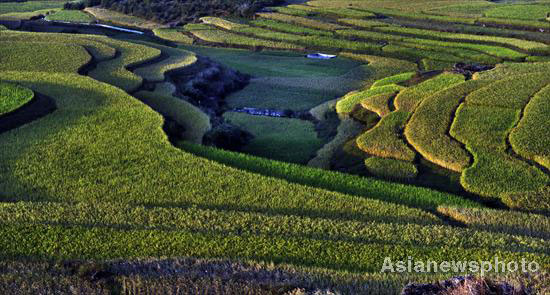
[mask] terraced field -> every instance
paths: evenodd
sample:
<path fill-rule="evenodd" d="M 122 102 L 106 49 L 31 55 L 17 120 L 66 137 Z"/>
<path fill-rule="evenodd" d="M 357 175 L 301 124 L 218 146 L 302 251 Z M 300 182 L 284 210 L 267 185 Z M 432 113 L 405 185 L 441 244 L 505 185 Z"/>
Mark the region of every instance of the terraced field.
<path fill-rule="evenodd" d="M 9 271 L 0 273 L 0 293 L 32 293 L 38 290 L 97 290 L 127 294 L 162 293 L 170 285 L 195 295 L 208 287 L 215 294 L 239 294 L 245 284 L 252 294 L 299 294 L 329 291 L 345 294 L 398 294 L 408 281 L 430 282 L 469 272 L 456 269 L 443 273 L 379 273 L 386 259 L 430 261 L 534 261 L 541 267 L 530 279 L 539 295 L 549 291 L 550 250 L 550 86 L 546 10 L 547 4 L 500 4 L 484 1 L 398 1 L 314 0 L 303 4 L 269 8 L 251 19 L 210 17 L 176 28 L 158 28 L 140 37 L 124 33 L 99 35 L 0 30 L 0 122 L 40 99 L 50 99 L 55 109 L 11 128 L 0 129 L 0 265 Z M 215 62 L 252 76 L 247 86 L 223 97 L 217 110 L 185 89 L 216 88 L 224 69 Z M 202 145 L 213 130 L 229 122 L 253 136 L 238 152 Z M 31 1 L 21 10 L 0 2 L 1 13 L 32 13 L 48 1 Z M 281 111 L 284 115 L 259 116 L 241 112 L 246 108 Z M 338 55 L 332 60 L 307 59 L 302 55 L 319 51 Z M 488 272 L 488 277 L 517 279 L 520 275 Z M 148 23 L 132 17 L 127 20 L 137 26 Z M 192 78 L 210 78 L 208 85 Z M 105 271 L 107 278 L 94 278 Z"/>
<path fill-rule="evenodd" d="M 33 99 L 34 93 L 30 89 L 22 87 L 18 85 L 2 82 L 0 85 L 0 116 L 7 114 L 16 110 Z"/>

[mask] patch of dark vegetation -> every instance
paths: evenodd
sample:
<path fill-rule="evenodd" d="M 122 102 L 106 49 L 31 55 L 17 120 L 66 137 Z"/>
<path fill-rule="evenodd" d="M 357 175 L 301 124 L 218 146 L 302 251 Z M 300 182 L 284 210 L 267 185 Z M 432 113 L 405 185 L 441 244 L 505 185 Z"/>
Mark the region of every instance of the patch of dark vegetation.
<path fill-rule="evenodd" d="M 325 142 L 329 142 L 337 135 L 338 131 L 338 127 L 340 123 L 340 120 L 337 113 L 335 111 L 331 111 L 326 113 L 323 120 L 319 121 L 315 124 L 315 128 L 319 138 Z"/>
<path fill-rule="evenodd" d="M 215 126 L 209 131 L 205 135 L 203 139 L 203 144 L 208 145 L 215 146 L 221 148 L 234 151 L 239 151 L 243 146 L 247 145 L 254 136 L 250 133 L 228 122 L 224 122 Z"/>
<path fill-rule="evenodd" d="M 224 99 L 228 95 L 233 92 L 243 89 L 249 82 L 250 76 L 229 68 L 204 57 L 199 57 L 196 63 L 181 70 L 169 73 L 170 78 L 177 87 L 176 96 L 186 100 L 203 110 L 210 117 L 212 128 L 204 137 L 203 143 L 230 150 L 237 151 L 243 146 L 247 144 L 253 137 L 249 132 L 245 131 L 234 125 L 225 121 L 222 114 L 227 110 Z M 167 132 L 179 134 L 183 131 L 173 126 L 175 124 L 165 124 L 165 127 L 171 128 Z"/>
<path fill-rule="evenodd" d="M 453 68 L 452 72 L 465 75 L 468 79 L 470 79 L 474 73 L 478 72 L 487 71 L 492 69 L 495 67 L 490 65 L 476 64 L 456 63 Z"/>
<path fill-rule="evenodd" d="M 86 7 L 99 5 L 105 8 L 131 15 L 140 17 L 157 22 L 166 24 L 179 25 L 185 23 L 192 22 L 203 16 L 227 16 L 250 17 L 256 12 L 265 7 L 283 4 L 285 0 L 203 0 L 199 1 L 193 0 L 153 0 L 149 1 L 135 0 L 78 0 L 76 1 L 71 1 L 65 4 L 65 9 L 82 9 Z"/>
<path fill-rule="evenodd" d="M 16 110 L 10 113 L 6 114 L 0 116 L 0 133 L 1 133 L 17 128 L 49 114 L 53 112 L 56 108 L 55 101 L 51 98 L 40 94 L 36 92 L 34 98 L 29 102 L 23 106 Z"/>
<path fill-rule="evenodd" d="M 202 109 L 211 116 L 219 116 L 225 111 L 223 99 L 230 93 L 243 89 L 248 83 L 250 76 L 228 68 L 209 59 L 204 57 L 199 57 L 197 62 L 190 66 L 178 72 L 171 75 L 177 87 L 178 92 L 182 95 L 189 98 L 190 102 Z"/>
<path fill-rule="evenodd" d="M 423 284 L 409 283 L 401 292 L 402 295 L 455 295 L 478 294 L 520 295 L 537 294 L 547 294 L 550 287 L 545 283 L 548 278 L 541 275 L 526 275 L 528 274 L 505 280 L 497 280 L 485 278 L 481 278 L 472 276 L 458 277 L 430 284 Z"/>
<path fill-rule="evenodd" d="M 434 77 L 442 73 L 444 71 L 436 70 L 432 70 L 434 71 L 430 71 L 419 73 L 412 78 L 402 83 L 401 84 L 406 87 L 408 87 L 416 85 Z"/>
<path fill-rule="evenodd" d="M 312 276 L 290 268 L 268 267 L 264 265 L 223 260 L 211 260 L 188 258 L 180 259 L 129 261 L 114 261 L 102 263 L 91 261 L 63 261 L 57 262 L 35 261 L 0 261 L 0 293 L 5 294 L 214 294 L 254 294 L 261 295 L 284 294 L 335 294 L 331 290 L 342 288 L 360 291 L 363 287 L 359 284 L 337 282 L 322 276 Z"/>
<path fill-rule="evenodd" d="M 353 108 L 353 109 L 350 114 L 350 117 L 357 121 L 358 121 L 364 124 L 368 127 L 370 126 L 374 127 L 379 120 L 379 116 L 375 113 L 371 111 L 366 109 L 359 104 Z"/>

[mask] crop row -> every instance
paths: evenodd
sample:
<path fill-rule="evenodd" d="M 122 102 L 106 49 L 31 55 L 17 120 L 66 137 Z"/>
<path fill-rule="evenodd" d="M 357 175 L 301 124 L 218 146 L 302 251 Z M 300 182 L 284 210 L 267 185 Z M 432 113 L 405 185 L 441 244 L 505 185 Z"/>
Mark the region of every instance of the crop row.
<path fill-rule="evenodd" d="M 209 116 L 204 113 L 199 109 L 188 102 L 180 98 L 173 97 L 172 94 L 175 90 L 173 86 L 169 83 L 163 83 L 161 84 L 157 84 L 154 92 L 148 91 L 141 91 L 134 94 L 134 96 L 138 98 L 166 118 L 173 120 L 185 128 L 182 135 L 182 139 L 195 143 L 201 143 L 204 135 L 211 127 Z"/>
<path fill-rule="evenodd" d="M 33 42 L 47 42 L 78 45 L 85 47 L 96 60 L 97 61 L 102 61 L 111 59 L 116 55 L 116 50 L 112 47 L 97 40 L 92 40 L 85 37 L 92 37 L 89 35 L 81 35 L 57 33 L 55 34 L 47 33 L 4 31 L 0 35 L 0 40 L 4 41 L 13 42 L 19 41 L 24 42 L 29 42 L 30 39 Z"/>
<path fill-rule="evenodd" d="M 507 154 L 507 146 L 506 139 L 510 131 L 519 119 L 520 110 L 462 104 L 457 111 L 455 119 L 451 127 L 450 133 L 456 139 L 465 144 L 470 153 L 474 155 L 474 162 L 472 166 L 465 169 L 462 174 L 461 183 L 467 190 L 483 196 L 501 198 L 508 194 L 540 191 L 549 181 L 549 177 L 535 167 L 528 164 Z"/>
<path fill-rule="evenodd" d="M 254 38 L 242 35 L 220 30 L 210 26 L 201 24 L 195 24 L 191 25 L 186 25 L 185 29 L 198 38 L 209 42 L 226 44 L 230 45 L 251 46 L 261 46 L 270 48 L 285 49 L 293 49 L 300 50 L 304 48 L 294 44 L 284 42 L 272 41 Z"/>
<path fill-rule="evenodd" d="M 399 59 L 377 56 L 361 54 L 356 54 L 347 52 L 343 52 L 341 55 L 345 57 L 368 63 L 367 70 L 372 73 L 368 80 L 365 83 L 366 87 L 370 88 L 377 80 L 405 72 L 414 72 L 417 70 L 417 66 L 413 63 Z M 354 91 L 339 100 L 336 106 L 336 109 L 339 114 L 349 114 L 355 106 L 365 100 L 367 97 L 374 96 L 385 93 L 394 93 L 402 88 L 395 85 L 387 85 L 384 87 L 380 87 L 375 90 Z"/>
<path fill-rule="evenodd" d="M 454 62 L 449 61 L 437 60 L 429 58 L 423 58 L 420 62 L 422 66 L 422 67 L 425 71 L 442 70 L 449 70 L 453 68 L 455 64 Z"/>
<path fill-rule="evenodd" d="M 402 90 L 405 87 L 394 84 L 393 84 L 383 86 L 379 87 L 374 87 L 367 90 L 350 92 L 343 97 L 337 102 L 336 109 L 339 114 L 347 114 L 351 112 L 355 106 L 359 104 L 363 101 L 371 97 L 383 94 L 394 94 Z"/>
<path fill-rule="evenodd" d="M 479 72 L 474 74 L 473 79 L 495 80 L 501 80 L 509 78 L 513 76 L 517 76 L 526 74 L 541 73 L 548 72 L 550 69 L 550 63 L 541 62 L 539 63 L 507 63 L 499 64 L 493 69 L 489 71 Z"/>
<path fill-rule="evenodd" d="M 468 227 L 479 230 L 503 233 L 507 233 L 513 235 L 522 235 L 545 239 L 550 239 L 550 218 L 546 216 L 542 215 L 491 209 L 462 208 L 444 207 L 439 207 L 438 211 L 452 218 L 468 225 Z"/>
<path fill-rule="evenodd" d="M 158 49 L 138 44 L 134 44 L 105 37 L 95 37 L 89 36 L 88 38 L 105 44 L 116 49 L 120 54 L 116 58 L 98 63 L 96 68 L 89 72 L 89 76 L 97 80 L 111 84 L 129 92 L 134 91 L 141 86 L 143 79 L 139 76 L 127 69 L 153 60 L 161 56 L 161 51 Z"/>
<path fill-rule="evenodd" d="M 550 99 L 550 87 L 548 85 L 531 98 L 524 110 L 523 116 L 516 128 L 510 133 L 510 142 L 514 150 L 525 158 L 533 160 L 547 168 L 550 169 L 550 138 L 547 133 L 550 129 Z"/>
<path fill-rule="evenodd" d="M 158 29 L 153 29 L 153 31 L 154 35 L 160 38 L 174 42 L 178 43 L 187 44 L 192 44 L 193 42 L 193 38 L 189 37 L 190 36 L 185 35 L 184 31 L 178 28 L 156 28 Z"/>
<path fill-rule="evenodd" d="M 29 102 L 34 98 L 34 92 L 27 88 L 17 85 L 0 81 L 0 116 L 11 112 L 19 108 Z"/>
<path fill-rule="evenodd" d="M 383 117 L 391 112 L 390 105 L 398 92 L 387 92 L 389 93 L 384 93 L 370 96 L 366 98 L 361 101 L 361 106 L 366 109 L 373 112 L 377 113 L 379 117 Z"/>
<path fill-rule="evenodd" d="M 361 19 L 345 18 L 342 18 L 338 19 L 338 22 L 348 25 L 367 29 L 371 29 L 375 27 L 380 27 L 389 26 L 390 24 L 380 21 L 369 19 Z"/>
<path fill-rule="evenodd" d="M 464 76 L 459 74 L 444 73 L 442 74 L 401 91 L 395 98 L 395 105 L 397 110 L 411 113 L 415 111 L 416 107 L 426 98 L 440 91 L 465 81 Z"/>
<path fill-rule="evenodd" d="M 410 162 L 387 158 L 371 157 L 365 160 L 365 164 L 367 171 L 373 175 L 386 179 L 390 179 L 400 181 L 405 181 L 413 179 L 417 177 L 418 173 L 418 169 L 414 164 Z"/>
<path fill-rule="evenodd" d="M 279 13 L 260 13 L 259 16 L 263 18 L 286 22 L 311 28 L 329 31 L 344 29 L 346 28 L 345 26 L 332 23 L 329 23 L 308 18 L 304 17 L 288 15 Z"/>
<path fill-rule="evenodd" d="M 467 96 L 466 101 L 467 103 L 471 104 L 504 108 L 523 109 L 530 99 L 534 95 L 547 85 L 550 84 L 550 77 L 545 73 L 537 72 L 533 72 L 529 74 L 518 75 L 494 82 L 487 86 L 474 92 Z"/>
<path fill-rule="evenodd" d="M 165 80 L 165 74 L 170 71 L 183 68 L 196 62 L 197 58 L 194 53 L 184 50 L 155 44 L 148 42 L 138 42 L 139 44 L 160 50 L 165 57 L 163 60 L 149 65 L 139 67 L 133 71 L 134 73 L 151 82 L 161 82 Z"/>
<path fill-rule="evenodd" d="M 499 62 L 501 58 L 512 60 L 518 60 L 526 57 L 526 55 L 508 48 L 489 45 L 453 42 L 425 39 L 413 39 L 408 37 L 370 31 L 347 29 L 342 28 L 333 32 L 348 39 L 352 39 L 357 37 L 375 42 L 385 42 L 390 41 L 390 45 L 382 48 L 383 51 L 392 55 L 417 60 L 427 57 L 454 62 L 466 60 L 489 64 L 494 64 Z M 340 39 L 328 38 L 332 30 L 319 26 L 307 26 L 303 27 L 304 19 L 319 23 L 323 22 L 310 19 L 288 15 L 277 16 L 280 14 L 262 14 L 263 18 L 258 21 L 253 21 L 262 28 L 248 26 L 244 24 L 240 24 L 217 18 L 210 17 L 204 20 L 208 23 L 237 32 L 262 38 L 300 44 L 306 48 L 311 46 L 352 50 L 359 50 L 371 52 L 378 52 L 382 45 L 361 41 L 355 41 Z M 395 45 L 414 48 L 414 50 L 396 48 Z M 263 28 L 275 29 L 277 32 L 269 30 Z M 323 23 L 331 25 L 333 23 Z M 277 31 L 288 32 L 282 33 Z"/>
<path fill-rule="evenodd" d="M 377 26 L 374 30 L 389 33 L 407 35 L 418 37 L 448 41 L 473 42 L 478 41 L 505 45 L 506 46 L 511 46 L 525 50 L 538 52 L 538 51 L 546 49 L 546 44 L 540 42 L 524 40 L 515 38 L 468 34 L 453 33 L 430 30 L 395 26 L 387 26 L 379 27 Z"/>
<path fill-rule="evenodd" d="M 303 237 L 283 237 L 263 235 L 245 235 L 237 234 L 139 229 L 125 229 L 98 227 L 91 228 L 80 226 L 63 227 L 59 225 L 11 224 L 0 227 L 0 245 L 3 249 L 2 256 L 8 258 L 25 256 L 39 258 L 80 259 L 98 259 L 102 260 L 121 258 L 179 256 L 182 252 L 191 257 L 214 258 L 235 258 L 260 261 L 270 261 L 276 264 L 284 263 L 358 272 L 380 272 L 385 257 L 390 257 L 394 261 L 406 261 L 411 256 L 420 261 L 434 260 L 439 261 L 492 261 L 496 255 L 503 261 L 520 261 L 524 259 L 538 262 L 544 271 L 550 267 L 550 258 L 547 254 L 479 248 L 445 247 L 439 245 L 428 247 L 414 244 L 404 245 L 396 245 L 369 243 L 359 243 L 347 241 L 333 241 Z"/>
<path fill-rule="evenodd" d="M 263 41 L 263 39 L 268 39 L 287 42 L 290 43 L 296 43 L 306 48 L 317 47 L 351 50 L 368 51 L 379 51 L 382 46 L 378 44 L 363 42 L 359 42 L 348 40 L 336 39 L 318 34 L 305 36 L 269 30 L 259 27 L 253 27 L 246 25 L 242 25 L 238 26 L 236 25 L 224 25 L 227 27 L 234 27 L 232 31 L 260 38 L 259 41 Z M 224 23 L 232 23 L 226 20 L 221 20 Z M 211 19 L 210 23 L 214 24 L 217 22 Z M 242 37 L 249 38 L 246 35 Z"/>
<path fill-rule="evenodd" d="M 88 14 L 83 12 L 79 10 L 61 10 L 54 13 L 50 14 L 46 16 L 46 20 L 51 21 L 71 22 L 74 23 L 89 23 L 94 20 L 94 18 Z"/>
<path fill-rule="evenodd" d="M 409 121 L 405 129 L 405 136 L 412 146 L 426 159 L 434 163 L 451 170 L 459 172 L 466 168 L 470 162 L 470 157 L 461 145 L 447 134 L 457 108 L 466 95 L 489 83 L 484 81 L 471 80 L 446 89 L 428 97 L 423 100 L 416 109 Z"/>
<path fill-rule="evenodd" d="M 257 19 L 250 21 L 250 24 L 256 26 L 273 30 L 285 32 L 289 33 L 309 35 L 331 36 L 334 34 L 331 32 L 321 30 L 313 29 L 302 26 L 289 23 L 277 21 L 269 19 Z"/>
<path fill-rule="evenodd" d="M 414 44 L 405 44 L 397 43 L 400 45 L 394 45 L 392 44 L 384 46 L 382 50 L 384 54 L 390 56 L 401 59 L 407 60 L 411 60 L 416 61 L 428 58 L 434 59 L 440 61 L 451 62 L 453 64 L 464 60 L 461 58 L 446 52 L 442 52 L 436 49 L 437 50 L 426 49 L 426 46 L 423 46 L 419 49 L 420 45 Z"/>
<path fill-rule="evenodd" d="M 337 34 L 348 37 L 358 37 L 374 41 L 381 41 L 400 42 L 408 44 L 415 44 L 417 48 L 421 44 L 427 46 L 434 46 L 433 49 L 445 52 L 450 48 L 454 48 L 453 54 L 459 57 L 468 58 L 474 61 L 488 63 L 497 63 L 499 58 L 514 60 L 518 60 L 526 57 L 526 54 L 521 53 L 511 49 L 492 45 L 476 44 L 464 42 L 451 42 L 439 40 L 421 39 L 415 38 L 413 39 L 406 36 L 402 36 L 380 32 L 346 29 L 345 27 L 335 28 L 326 28 L 318 23 L 329 25 L 333 23 L 325 23 L 315 20 L 290 15 L 268 14 L 261 14 L 260 16 L 266 18 L 276 19 L 280 21 L 308 27 L 305 20 L 314 21 L 317 25 L 314 26 L 310 25 L 308 26 L 328 31 L 335 31 Z M 534 43 L 539 47 L 544 44 L 532 42 L 525 41 L 524 46 L 535 46 Z M 367 22 L 373 22 L 368 19 Z M 229 27 L 235 27 L 234 24 Z M 387 28 L 393 28 L 393 25 Z M 522 40 L 515 40 L 519 42 Z"/>
<path fill-rule="evenodd" d="M 306 5 L 289 5 L 286 7 L 277 7 L 271 8 L 276 11 L 281 13 L 299 16 L 313 16 L 334 17 L 338 17 L 355 18 L 359 19 L 364 18 L 370 18 L 376 16 L 372 13 L 367 11 L 343 8 L 333 8 L 317 7 Z"/>
<path fill-rule="evenodd" d="M 507 251 L 522 251 L 534 253 L 550 253 L 548 241 L 499 233 L 489 233 L 477 230 L 452 227 L 436 222 L 432 224 L 428 219 L 426 223 L 414 224 L 414 215 L 409 219 L 391 219 L 391 212 L 386 216 L 382 215 L 359 221 L 351 221 L 335 219 L 312 218 L 288 215 L 276 215 L 248 212 L 194 208 L 172 208 L 134 206 L 117 203 L 91 202 L 73 203 L 37 202 L 18 202 L 14 203 L 0 204 L 1 224 L 61 224 L 67 226 L 80 225 L 91 228 L 98 227 L 121 228 L 132 230 L 153 229 L 164 231 L 240 234 L 246 236 L 260 235 L 292 238 L 303 237 L 311 239 L 333 241 L 348 241 L 358 243 L 389 244 L 398 246 L 417 245 L 426 247 L 439 246 L 467 248 L 482 248 L 487 247 Z M 464 212 L 473 211 L 465 208 Z"/>
<path fill-rule="evenodd" d="M 499 58 L 511 60 L 519 60 L 526 57 L 527 55 L 508 48 L 490 45 L 475 44 L 464 42 L 455 42 L 435 40 L 430 39 L 414 38 L 374 31 L 356 30 L 340 30 L 335 33 L 350 37 L 357 37 L 375 41 L 387 41 L 391 44 L 410 44 L 417 48 L 427 47 L 431 47 L 436 50 L 462 57 L 475 61 L 487 63 L 497 63 Z"/>
<path fill-rule="evenodd" d="M 315 169 L 304 171 L 303 167 L 268 161 L 247 160 L 238 155 L 224 161 L 238 159 L 238 165 L 249 165 L 269 172 L 270 178 L 232 168 L 172 148 L 161 128 L 163 121 L 159 115 L 119 89 L 79 75 L 43 73 L 8 73 L 0 74 L 1 79 L 20 83 L 55 99 L 58 111 L 42 119 L 39 124 L 34 124 L 0 135 L 2 165 L 3 194 L 17 198 L 36 200 L 47 198 L 59 201 L 124 201 L 130 203 L 169 205 L 195 205 L 214 208 L 219 207 L 261 212 L 286 213 L 308 216 L 336 216 L 351 219 L 362 219 L 385 211 L 404 218 L 411 215 L 409 208 L 366 198 L 370 197 L 427 208 L 444 204 L 460 204 L 464 206 L 476 206 L 471 202 L 447 194 L 371 180 Z M 357 197 L 326 191 L 273 178 L 273 176 L 313 186 L 362 195 Z M 44 156 L 56 152 L 56 157 Z M 36 146 L 28 151 L 27 146 Z"/>
<path fill-rule="evenodd" d="M 8 42 L 0 42 L 0 56 L 2 56 L 2 61 L 0 64 L 0 71 L 29 71 L 52 72 L 61 72 L 76 73 L 80 69 L 91 61 L 91 57 L 85 49 L 81 46 L 77 45 L 48 42 L 32 42 L 10 41 Z M 4 39 L 0 35 L 0 40 Z"/>
<path fill-rule="evenodd" d="M 416 153 L 408 147 L 403 138 L 401 133 L 405 126 L 407 121 L 411 114 L 403 111 L 394 111 L 383 117 L 375 127 L 357 137 L 356 142 L 360 149 L 368 154 L 384 158 L 389 158 L 406 161 L 412 161 L 415 159 Z"/>
<path fill-rule="evenodd" d="M 256 157 L 244 154 L 203 146 L 180 143 L 180 147 L 190 153 L 234 167 L 252 172 L 279 178 L 292 182 L 343 193 L 383 200 L 394 203 L 399 203 L 414 207 L 432 208 L 433 204 L 444 203 L 458 203 L 460 207 L 478 206 L 474 203 L 452 195 L 421 188 L 386 182 L 343 173 L 318 169 Z"/>

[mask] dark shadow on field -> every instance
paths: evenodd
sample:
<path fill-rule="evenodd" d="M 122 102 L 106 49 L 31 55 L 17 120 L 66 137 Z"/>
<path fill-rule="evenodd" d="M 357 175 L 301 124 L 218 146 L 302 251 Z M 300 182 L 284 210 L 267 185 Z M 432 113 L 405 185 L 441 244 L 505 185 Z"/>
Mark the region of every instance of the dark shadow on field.
<path fill-rule="evenodd" d="M 20 108 L 10 113 L 0 116 L 0 134 L 19 127 L 45 116 L 53 112 L 56 108 L 55 101 L 51 98 L 47 96 L 43 95 L 39 93 L 35 93 L 34 97 L 31 101 Z"/>

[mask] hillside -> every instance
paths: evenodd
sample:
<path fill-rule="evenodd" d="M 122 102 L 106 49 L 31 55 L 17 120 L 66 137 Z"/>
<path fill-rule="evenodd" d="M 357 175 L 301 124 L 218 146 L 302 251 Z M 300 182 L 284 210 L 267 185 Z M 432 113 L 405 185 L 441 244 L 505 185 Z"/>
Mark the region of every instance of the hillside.
<path fill-rule="evenodd" d="M 4 294 L 397 294 L 410 282 L 431 283 L 457 276 L 475 275 L 476 294 L 499 294 L 497 288 L 517 289 L 515 294 L 546 294 L 550 291 L 550 84 L 550 22 L 545 18 L 550 6 L 547 1 L 514 2 L 470 1 L 399 1 L 315 0 L 300 4 L 266 7 L 248 18 L 233 12 L 238 2 L 196 2 L 192 12 L 181 12 L 187 2 L 167 1 L 103 2 L 104 8 L 64 9 L 64 1 L 0 2 L 0 292 Z M 477 268 L 418 271 L 415 262 L 472 262 Z M 496 260 L 519 265 L 517 270 L 502 272 L 480 266 Z M 389 261 L 415 264 L 409 269 L 383 272 Z M 449 286 L 438 294 L 459 294 L 466 286 Z M 305 57 L 317 51 L 337 56 L 326 60 Z M 153 8 L 160 4 L 174 5 L 174 9 Z"/>

